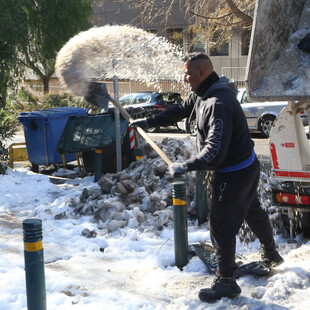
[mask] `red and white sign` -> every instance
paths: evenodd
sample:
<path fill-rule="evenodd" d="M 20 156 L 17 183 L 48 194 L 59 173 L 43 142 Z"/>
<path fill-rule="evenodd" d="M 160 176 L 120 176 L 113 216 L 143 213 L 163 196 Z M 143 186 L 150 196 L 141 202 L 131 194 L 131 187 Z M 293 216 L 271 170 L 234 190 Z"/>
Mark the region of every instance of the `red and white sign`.
<path fill-rule="evenodd" d="M 131 149 L 135 149 L 135 140 L 134 129 L 131 127 L 129 127 L 130 144 Z"/>
<path fill-rule="evenodd" d="M 292 142 L 290 143 L 281 143 L 280 145 L 281 147 L 290 148 L 294 148 L 295 146 L 296 145 Z"/>

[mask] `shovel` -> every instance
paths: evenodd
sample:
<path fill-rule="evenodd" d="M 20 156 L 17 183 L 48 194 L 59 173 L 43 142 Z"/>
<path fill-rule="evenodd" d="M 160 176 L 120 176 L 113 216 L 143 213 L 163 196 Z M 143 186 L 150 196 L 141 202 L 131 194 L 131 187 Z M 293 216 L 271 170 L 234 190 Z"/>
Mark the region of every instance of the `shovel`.
<path fill-rule="evenodd" d="M 94 105 L 100 108 L 107 109 L 109 100 L 117 108 L 126 120 L 131 124 L 134 120 L 126 110 L 119 102 L 119 101 L 109 95 L 107 88 L 105 83 L 90 82 L 87 95 L 85 96 L 85 100 Z M 136 129 L 140 135 L 144 138 L 146 142 L 150 144 L 151 146 L 156 152 L 164 161 L 168 165 L 172 164 L 172 161 L 168 157 L 158 146 L 147 134 L 142 128 L 136 126 Z"/>

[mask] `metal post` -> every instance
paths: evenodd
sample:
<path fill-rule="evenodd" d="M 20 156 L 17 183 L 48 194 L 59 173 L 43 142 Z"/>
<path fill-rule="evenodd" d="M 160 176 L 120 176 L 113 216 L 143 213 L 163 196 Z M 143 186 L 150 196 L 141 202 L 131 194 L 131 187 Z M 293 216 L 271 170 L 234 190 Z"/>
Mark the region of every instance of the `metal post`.
<path fill-rule="evenodd" d="M 144 158 L 144 156 L 143 152 L 141 148 L 137 148 L 136 151 L 136 160 L 138 160 Z"/>
<path fill-rule="evenodd" d="M 63 169 L 66 170 L 66 165 L 65 154 L 61 154 L 62 157 Z"/>
<path fill-rule="evenodd" d="M 46 294 L 45 283 L 44 260 L 43 253 L 42 230 L 42 221 L 39 219 L 28 219 L 23 221 L 23 227 L 25 268 L 26 278 L 27 302 L 28 310 L 46 310 Z"/>
<path fill-rule="evenodd" d="M 122 169 L 122 155 L 121 144 L 120 125 L 120 114 L 119 110 L 115 108 L 114 111 L 115 120 L 116 140 L 116 168 L 117 172 L 121 171 Z M 114 97 L 118 102 L 119 96 L 118 77 L 114 75 L 113 80 Z M 112 62 L 113 67 L 115 67 L 117 62 L 114 58 Z"/>
<path fill-rule="evenodd" d="M 186 193 L 185 182 L 181 181 L 173 182 L 172 198 L 173 196 L 173 205 L 174 227 L 174 235 L 175 257 L 175 265 L 179 268 L 184 267 L 188 262 L 188 241 L 187 218 Z"/>
<path fill-rule="evenodd" d="M 102 172 L 102 149 L 96 149 L 95 152 L 95 182 L 96 182 L 101 178 Z"/>
<path fill-rule="evenodd" d="M 81 175 L 82 171 L 80 161 L 80 153 L 76 153 L 76 158 L 78 166 L 79 172 Z"/>
<path fill-rule="evenodd" d="M 205 222 L 206 222 L 207 218 L 207 187 L 206 172 L 204 171 L 196 171 L 196 215 L 198 220 L 198 224 L 200 225 Z"/>

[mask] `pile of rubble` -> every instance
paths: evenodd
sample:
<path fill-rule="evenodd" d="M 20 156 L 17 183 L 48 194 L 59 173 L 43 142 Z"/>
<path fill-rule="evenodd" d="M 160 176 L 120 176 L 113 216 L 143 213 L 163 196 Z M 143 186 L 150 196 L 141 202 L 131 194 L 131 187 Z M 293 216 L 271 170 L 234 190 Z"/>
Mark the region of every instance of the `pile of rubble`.
<path fill-rule="evenodd" d="M 144 231 L 148 229 L 155 231 L 161 230 L 164 225 L 172 224 L 173 211 L 172 208 L 172 185 L 175 180 L 169 173 L 167 165 L 147 143 L 144 147 L 144 158 L 130 164 L 129 168 L 117 173 L 107 173 L 102 176 L 98 183 L 99 186 L 89 189 L 84 189 L 81 195 L 78 199 L 71 199 L 69 204 L 74 216 L 89 215 L 93 216 L 93 220 L 98 223 L 99 228 L 105 229 L 109 232 L 126 226 L 139 229 Z M 196 152 L 194 144 L 189 137 L 181 140 L 174 140 L 166 137 L 159 146 L 173 162 L 181 162 L 187 159 Z M 185 175 L 183 179 L 185 181 L 187 189 L 187 197 L 189 216 L 194 213 L 195 175 L 194 171 Z M 85 232 L 86 237 L 89 232 Z"/>

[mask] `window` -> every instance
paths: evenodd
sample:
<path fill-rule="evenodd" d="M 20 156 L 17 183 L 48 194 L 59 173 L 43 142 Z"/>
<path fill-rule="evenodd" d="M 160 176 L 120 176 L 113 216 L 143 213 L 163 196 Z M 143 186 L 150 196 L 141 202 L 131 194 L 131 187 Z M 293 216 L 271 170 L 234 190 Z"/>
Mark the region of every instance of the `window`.
<path fill-rule="evenodd" d="M 196 26 L 190 26 L 188 30 L 188 41 L 189 45 L 188 48 L 188 52 L 192 53 L 193 52 L 205 52 L 205 44 L 203 43 L 204 39 L 203 38 L 203 34 L 204 30 L 200 27 Z"/>
<path fill-rule="evenodd" d="M 239 92 L 242 91 L 242 93 L 241 97 L 240 102 L 241 104 L 246 103 L 248 103 L 247 96 L 247 95 L 246 91 L 242 90 L 239 90 Z M 239 97 L 240 99 L 240 96 L 238 96 Z"/>
<path fill-rule="evenodd" d="M 241 55 L 246 56 L 244 55 L 248 55 L 249 51 L 250 40 L 251 36 L 251 31 L 248 29 L 243 29 L 241 33 Z"/>
<path fill-rule="evenodd" d="M 122 105 L 127 105 L 131 104 L 132 101 L 134 97 L 134 95 L 127 95 L 123 97 L 120 99 L 121 106 Z"/>
<path fill-rule="evenodd" d="M 149 95 L 141 94 L 142 95 L 137 95 L 134 101 L 134 104 L 146 103 L 146 102 L 150 101 L 150 97 Z"/>
<path fill-rule="evenodd" d="M 183 44 L 183 29 L 181 28 L 176 28 L 174 29 L 167 29 L 167 37 L 169 41 L 177 45 L 182 46 Z"/>
<path fill-rule="evenodd" d="M 212 40 L 212 44 L 210 47 L 210 56 L 228 56 L 229 54 L 229 42 L 217 43 L 219 41 L 220 37 L 220 33 L 216 32 L 213 35 Z"/>
<path fill-rule="evenodd" d="M 178 103 L 182 101 L 181 95 L 178 93 L 172 93 L 168 92 L 170 93 L 164 93 L 163 92 L 162 97 L 166 104 L 167 103 Z"/>

